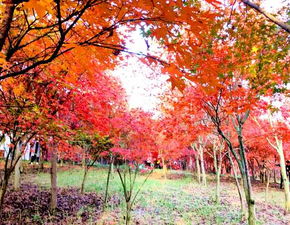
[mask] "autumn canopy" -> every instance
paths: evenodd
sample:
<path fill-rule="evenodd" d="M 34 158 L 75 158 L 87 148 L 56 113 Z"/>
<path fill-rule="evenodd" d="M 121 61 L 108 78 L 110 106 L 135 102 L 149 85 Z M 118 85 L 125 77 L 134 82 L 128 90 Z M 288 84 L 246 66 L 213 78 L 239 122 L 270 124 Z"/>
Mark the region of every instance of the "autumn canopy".
<path fill-rule="evenodd" d="M 51 160 L 51 193 L 49 210 L 53 214 L 57 208 L 57 163 L 81 163 L 85 171 L 81 187 L 81 195 L 85 190 L 85 183 L 89 169 L 99 163 L 109 167 L 105 192 L 104 209 L 107 203 L 110 178 L 114 165 L 120 179 L 126 205 L 126 224 L 130 224 L 132 211 L 140 190 L 134 191 L 136 177 L 141 167 L 148 172 L 144 183 L 155 168 L 163 168 L 163 177 L 167 178 L 167 169 L 181 170 L 186 169 L 194 173 L 200 185 L 207 186 L 207 173 L 214 173 L 216 186 L 215 203 L 221 205 L 221 175 L 234 175 L 241 204 L 241 215 L 245 215 L 249 225 L 256 224 L 256 206 L 252 184 L 259 172 L 262 183 L 266 182 L 268 192 L 272 172 L 276 183 L 276 172 L 280 173 L 283 189 L 283 202 L 285 214 L 290 213 L 289 168 L 290 155 L 289 114 L 289 70 L 290 66 L 289 43 L 290 27 L 285 18 L 289 15 L 289 4 L 278 8 L 275 14 L 264 9 L 264 1 L 230 0 L 225 1 L 211 0 L 128 0 L 8 0 L 0 2 L 0 140 L 3 145 L 3 160 L 0 165 L 0 216 L 5 217 L 5 198 L 14 176 L 13 186 L 15 190 L 21 189 L 20 174 L 22 161 L 35 143 L 41 146 L 41 154 L 34 152 L 42 167 L 45 160 Z M 149 78 L 158 80 L 162 76 L 167 77 L 166 89 L 159 98 L 158 113 L 131 108 L 126 91 L 127 83 L 121 82 L 115 69 L 133 66 L 127 63 L 133 58 L 136 62 L 133 68 L 141 73 L 144 66 L 155 74 Z M 143 52 L 129 46 L 138 39 L 145 43 L 147 50 Z"/>

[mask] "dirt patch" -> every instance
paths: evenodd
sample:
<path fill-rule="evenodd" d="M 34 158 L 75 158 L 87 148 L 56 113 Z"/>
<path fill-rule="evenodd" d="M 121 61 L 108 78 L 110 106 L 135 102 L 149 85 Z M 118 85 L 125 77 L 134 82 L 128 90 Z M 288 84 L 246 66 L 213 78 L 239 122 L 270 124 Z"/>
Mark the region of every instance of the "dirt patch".
<path fill-rule="evenodd" d="M 183 174 L 168 174 L 167 177 L 169 180 L 174 180 L 181 179 L 185 178 L 185 175 Z"/>

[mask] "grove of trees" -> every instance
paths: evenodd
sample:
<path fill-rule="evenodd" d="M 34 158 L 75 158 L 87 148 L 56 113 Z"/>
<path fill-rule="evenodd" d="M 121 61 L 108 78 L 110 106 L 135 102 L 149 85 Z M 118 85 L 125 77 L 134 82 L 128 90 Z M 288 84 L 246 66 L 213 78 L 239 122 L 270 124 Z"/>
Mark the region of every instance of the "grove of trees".
<path fill-rule="evenodd" d="M 44 149 L 48 150 L 51 163 L 51 199 L 50 208 L 52 213 L 57 207 L 57 161 L 70 159 L 83 162 L 84 174 L 81 190 L 83 194 L 88 169 L 98 160 L 105 159 L 110 166 L 107 185 L 109 185 L 111 169 L 116 166 L 122 185 L 127 208 L 126 223 L 130 222 L 130 212 L 137 197 L 133 193 L 135 181 L 140 164 L 156 160 L 166 176 L 168 167 L 174 168 L 174 162 L 182 162 L 183 166 L 196 174 L 197 179 L 203 186 L 207 185 L 207 173 L 214 172 L 216 181 L 215 203 L 220 204 L 221 174 L 230 173 L 227 168 L 233 171 L 240 197 L 242 214 L 247 215 L 249 225 L 256 224 L 256 206 L 251 183 L 259 176 L 268 188 L 270 180 L 281 174 L 285 199 L 285 214 L 290 213 L 289 176 L 286 163 L 290 161 L 289 86 L 290 51 L 289 39 L 290 27 L 286 20 L 289 13 L 289 6 L 281 7 L 276 16 L 266 12 L 256 1 L 178 0 L 133 0 L 129 1 L 117 0 L 8 0 L 0 2 L 0 142 L 10 139 L 8 153 L 0 168 L 0 216 L 5 202 L 5 197 L 14 173 L 14 189 L 19 190 L 21 182 L 20 170 L 22 156 L 28 143 L 34 139 L 39 140 Z M 120 64 L 125 63 L 129 57 L 135 57 L 150 68 L 158 70 L 168 77 L 173 90 L 167 90 L 161 98 L 159 107 L 161 115 L 157 118 L 141 109 L 129 109 L 125 88 L 110 72 Z M 129 49 L 125 44 L 133 38 L 130 34 L 134 31 L 140 31 L 140 38 L 144 39 L 148 48 L 146 53 Z M 279 168 L 279 174 L 272 173 Z M 157 46 L 158 50 L 153 50 L 152 46 Z"/>

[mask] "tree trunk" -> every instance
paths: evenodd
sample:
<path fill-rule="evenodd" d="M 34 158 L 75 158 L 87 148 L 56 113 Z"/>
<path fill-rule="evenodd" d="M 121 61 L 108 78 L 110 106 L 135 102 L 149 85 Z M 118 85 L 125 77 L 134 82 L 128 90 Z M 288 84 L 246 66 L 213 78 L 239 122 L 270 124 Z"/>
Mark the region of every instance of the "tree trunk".
<path fill-rule="evenodd" d="M 86 164 L 86 160 L 85 153 L 83 155 L 82 162 L 82 166 L 85 170 Z"/>
<path fill-rule="evenodd" d="M 216 173 L 216 195 L 215 199 L 217 204 L 220 204 L 220 171 L 219 169 Z"/>
<path fill-rule="evenodd" d="M 249 184 L 249 179 L 250 179 L 246 171 L 244 170 L 243 170 L 241 175 L 242 175 L 244 191 L 247 204 L 248 208 L 248 224 L 250 225 L 254 225 L 256 224 L 255 207 L 255 202 L 252 197 L 252 193 L 251 186 Z"/>
<path fill-rule="evenodd" d="M 2 210 L 4 205 L 4 200 L 8 185 L 9 178 L 10 176 L 8 171 L 7 175 L 5 174 L 4 177 L 4 179 L 3 179 L 0 191 L 0 218 L 2 214 Z M 6 172 L 6 171 L 3 172 L 7 173 Z"/>
<path fill-rule="evenodd" d="M 244 148 L 243 140 L 242 136 L 241 127 L 238 131 L 238 138 L 240 150 L 240 157 L 241 157 L 239 165 L 243 181 L 244 190 L 247 204 L 248 208 L 248 224 L 251 225 L 255 225 L 256 223 L 255 206 L 255 202 L 253 198 L 252 189 L 249 173 L 248 166 L 245 149 Z"/>
<path fill-rule="evenodd" d="M 57 207 L 57 156 L 56 149 L 52 149 L 51 162 L 51 195 L 50 208 L 51 212 L 54 212 Z M 55 148 L 55 145 L 54 146 Z"/>
<path fill-rule="evenodd" d="M 15 151 L 15 158 L 18 159 L 18 158 L 20 159 L 16 162 L 14 172 L 14 190 L 18 191 L 20 188 L 20 175 L 21 159 L 22 161 L 21 156 L 21 148 L 18 143 Z"/>
<path fill-rule="evenodd" d="M 205 187 L 207 185 L 206 178 L 205 166 L 204 162 L 203 151 L 202 147 L 200 147 L 200 159 L 201 167 L 202 179 L 202 183 Z"/>
<path fill-rule="evenodd" d="M 44 168 L 44 158 L 43 160 L 44 157 L 42 148 L 40 151 L 39 162 L 39 167 L 42 172 Z"/>
<path fill-rule="evenodd" d="M 167 179 L 167 168 L 164 157 L 161 158 L 162 160 L 163 171 L 164 179 Z"/>
<path fill-rule="evenodd" d="M 106 187 L 105 194 L 104 203 L 103 210 L 107 207 L 108 193 L 110 178 L 111 173 L 113 170 L 113 157 L 111 154 L 110 158 L 110 162 L 107 178 L 106 183 Z"/>
<path fill-rule="evenodd" d="M 250 163 L 250 166 L 252 174 L 252 180 L 255 181 L 256 180 L 255 173 L 255 164 L 253 159 Z"/>
<path fill-rule="evenodd" d="M 255 202 L 252 195 L 252 188 L 250 179 L 247 159 L 243 141 L 242 132 L 243 125 L 248 117 L 250 112 L 248 109 L 243 116 L 241 115 L 237 115 L 236 118 L 236 123 L 233 119 L 233 124 L 237 133 L 239 146 L 239 153 L 236 152 L 230 140 L 226 137 L 221 129 L 220 125 L 221 124 L 217 123 L 217 130 L 218 132 L 226 142 L 230 150 L 234 156 L 238 164 L 242 178 L 245 196 L 247 204 L 248 212 L 248 224 L 251 225 L 255 225 L 256 223 L 255 208 Z"/>
<path fill-rule="evenodd" d="M 200 164 L 198 154 L 197 152 L 196 157 L 196 165 L 197 175 L 197 179 L 198 183 L 201 183 L 201 177 Z"/>
<path fill-rule="evenodd" d="M 241 207 L 241 213 L 244 214 L 245 214 L 244 203 L 242 192 L 238 177 L 237 172 L 235 168 L 235 166 L 231 156 L 229 152 L 228 154 L 229 158 L 231 166 L 232 166 L 233 173 L 234 175 L 235 181 L 237 188 L 239 196 Z"/>
<path fill-rule="evenodd" d="M 126 201 L 126 211 L 125 224 L 128 225 L 130 224 L 131 218 L 131 205 L 130 201 Z"/>
<path fill-rule="evenodd" d="M 8 151 L 12 154 L 7 155 L 5 160 L 4 167 L 4 173 L 2 181 L 1 179 L 0 196 L 0 215 L 1 215 L 3 207 L 5 195 L 8 187 L 9 180 L 14 170 L 16 165 L 20 159 L 21 155 L 16 156 L 16 149 L 12 148 Z M 9 157 L 14 154 L 14 157 L 10 157 L 12 158 L 10 160 Z"/>
<path fill-rule="evenodd" d="M 213 153 L 214 162 L 214 166 L 216 177 L 216 183 L 215 198 L 215 202 L 218 204 L 220 204 L 220 180 L 221 166 L 221 162 L 220 164 L 221 159 L 220 158 L 218 163 L 217 154 L 216 146 L 212 147 L 214 148 Z"/>
<path fill-rule="evenodd" d="M 263 172 L 261 169 L 260 174 L 260 179 L 261 183 L 264 183 L 264 179 Z"/>
<path fill-rule="evenodd" d="M 282 140 L 278 139 L 278 138 L 276 135 L 275 138 L 276 145 L 275 145 L 269 141 L 271 140 L 267 139 L 267 140 L 272 147 L 276 150 L 279 156 L 281 173 L 281 184 L 284 183 L 284 187 L 285 203 L 285 214 L 288 214 L 290 211 L 290 195 L 289 184 L 289 180 L 287 176 L 286 165 L 285 157 L 284 155 L 283 148 L 283 144 Z"/>
<path fill-rule="evenodd" d="M 88 165 L 85 165 L 84 170 L 84 175 L 82 180 L 81 189 L 81 194 L 85 193 L 84 192 L 84 190 L 85 182 L 87 177 L 88 171 Z"/>
<path fill-rule="evenodd" d="M 279 144 L 278 142 L 277 151 L 279 155 L 280 161 L 280 165 L 282 178 L 284 185 L 285 203 L 285 214 L 288 214 L 290 211 L 290 195 L 289 184 L 289 180 L 287 176 L 286 168 L 286 164 L 284 155 L 283 150 L 282 142 L 281 140 Z"/>
<path fill-rule="evenodd" d="M 268 200 L 269 187 L 270 179 L 270 171 L 266 171 L 266 182 L 265 197 L 265 201 L 267 204 Z"/>
<path fill-rule="evenodd" d="M 114 173 L 115 169 L 114 171 L 114 158 L 112 156 L 112 161 L 110 165 L 111 167 L 111 173 Z"/>
<path fill-rule="evenodd" d="M 187 169 L 188 171 L 192 171 L 193 165 L 193 160 L 191 155 L 189 158 L 189 161 L 187 165 Z"/>

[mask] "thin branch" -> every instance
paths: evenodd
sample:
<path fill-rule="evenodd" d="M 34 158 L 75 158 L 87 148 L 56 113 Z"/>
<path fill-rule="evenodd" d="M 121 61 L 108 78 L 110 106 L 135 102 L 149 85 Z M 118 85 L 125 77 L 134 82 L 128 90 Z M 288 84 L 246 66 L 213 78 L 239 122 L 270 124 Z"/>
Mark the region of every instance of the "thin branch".
<path fill-rule="evenodd" d="M 148 179 L 151 174 L 152 174 L 153 170 L 154 169 L 152 169 L 145 179 L 141 185 L 133 198 L 132 202 L 132 206 L 134 204 L 135 200 L 139 193 L 141 189 L 144 185 Z"/>

